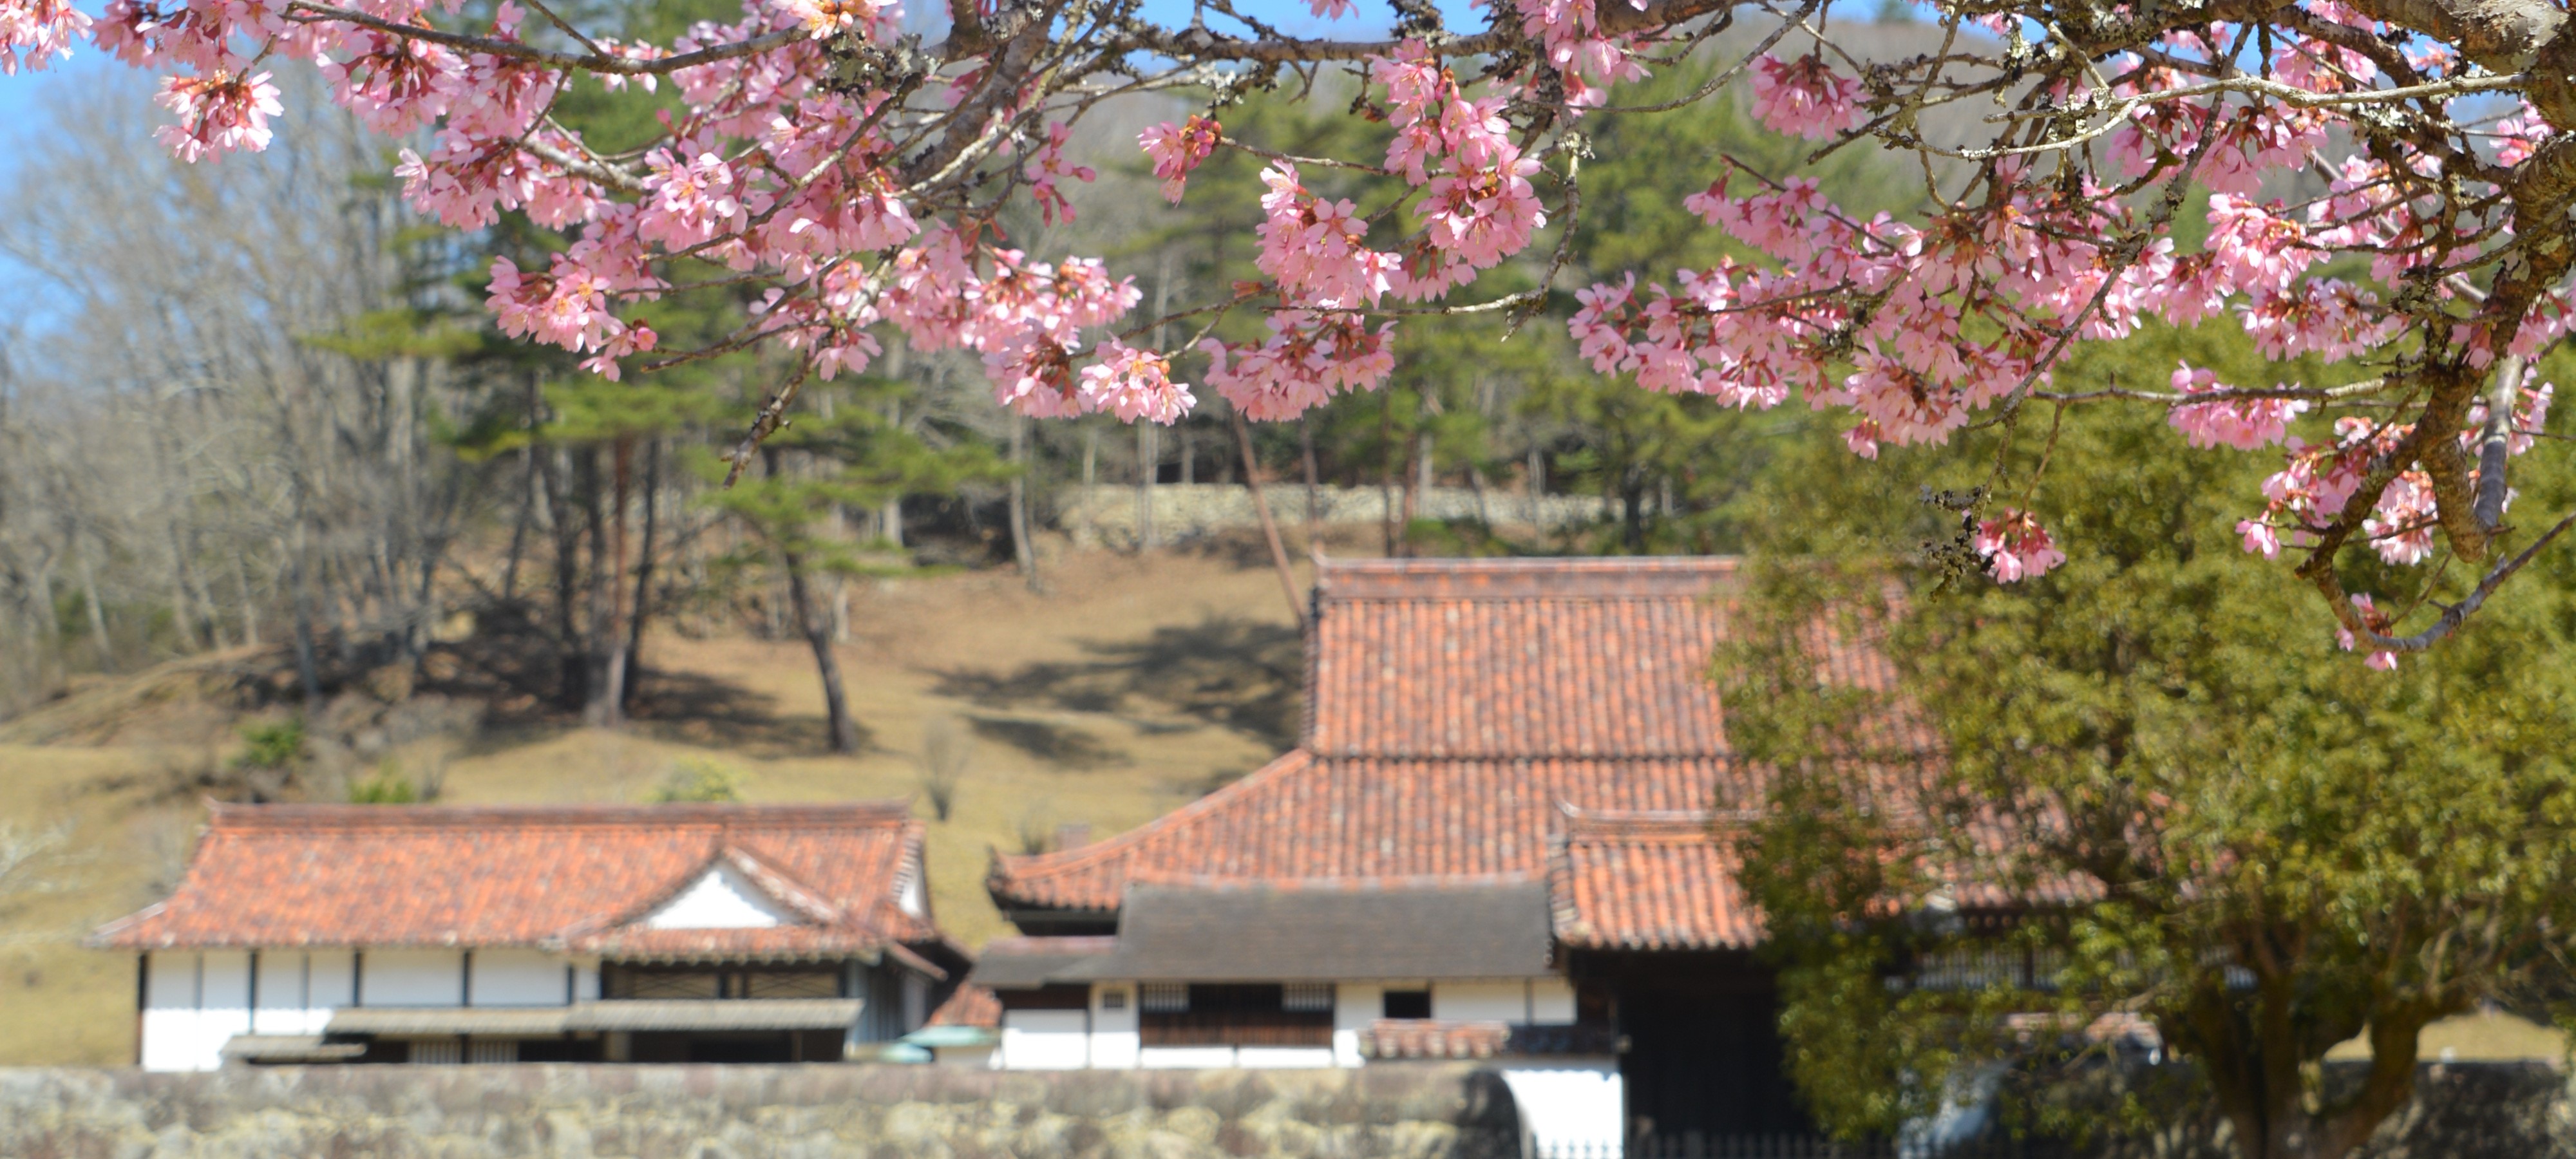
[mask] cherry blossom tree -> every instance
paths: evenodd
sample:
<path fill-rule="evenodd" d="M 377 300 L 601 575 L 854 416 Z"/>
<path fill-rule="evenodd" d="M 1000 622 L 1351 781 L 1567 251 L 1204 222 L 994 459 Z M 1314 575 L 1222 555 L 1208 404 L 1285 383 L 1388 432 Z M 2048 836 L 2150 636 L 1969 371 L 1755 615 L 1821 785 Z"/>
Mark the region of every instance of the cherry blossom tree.
<path fill-rule="evenodd" d="M 902 0 L 746 0 L 741 17 L 657 42 L 616 40 L 532 0 L 467 11 L 452 0 L 115 0 L 94 17 L 64 0 L 0 0 L 0 69 L 41 68 L 86 46 L 162 75 L 163 142 L 189 160 L 266 147 L 280 124 L 275 69 L 318 67 L 340 104 L 407 147 L 397 172 L 414 207 L 458 229 L 520 211 L 565 239 L 543 269 L 494 263 L 488 304 L 505 332 L 574 351 L 610 379 L 766 344 L 801 360 L 732 451 L 737 473 L 788 416 L 802 382 L 866 368 L 890 331 L 915 348 L 976 353 L 1001 405 L 1041 418 L 1099 411 L 1168 423 L 1211 389 L 1252 419 L 1282 419 L 1387 378 L 1393 329 L 1478 311 L 1525 321 L 1571 289 L 1571 333 L 1596 371 L 1756 409 L 1799 399 L 1838 418 L 1852 453 L 1962 437 L 2039 438 L 2016 421 L 2036 402 L 2159 406 L 2186 443 L 2272 457 L 2279 465 L 2237 524 L 2243 543 L 2317 587 L 2352 647 L 2387 662 L 2446 637 L 2576 515 L 2508 522 L 2510 459 L 2537 444 L 2553 392 L 2531 367 L 2566 332 L 2576 145 L 2576 39 L 2547 0 L 2199 0 L 2147 7 L 2060 0 L 1940 0 L 1938 51 L 1867 62 L 1836 42 L 1830 0 L 1490 0 L 1467 28 L 1424 0 L 1397 0 L 1392 29 L 1375 30 L 1347 0 L 1270 9 L 1205 0 L 1163 19 L 1138 0 L 950 0 L 929 35 L 905 35 Z M 1723 161 L 1690 210 L 1758 255 L 1656 281 L 1559 286 L 1592 128 L 1609 117 L 1682 115 L 1736 87 L 1768 127 L 1831 151 L 1873 147 L 1921 157 L 1929 212 L 1908 220 L 1846 213 L 1808 180 Z M 1104 104 L 1152 93 L 1205 103 L 1136 143 L 1171 199 L 1218 148 L 1266 160 L 1259 278 L 1143 318 L 1135 286 L 1097 259 L 1034 259 L 1001 230 L 1001 209 L 1023 198 L 1049 220 L 1073 215 L 1067 141 Z M 2277 360 L 2314 354 L 2352 371 L 2348 381 L 2226 381 L 2186 365 L 2162 388 L 2063 389 L 2053 374 L 2073 344 L 2232 316 Z M 1392 130 L 1383 156 L 1292 157 L 1226 134 L 1228 104 L 1256 88 L 1311 89 L 1329 73 L 1360 88 L 1350 111 Z M 677 348 L 634 315 L 638 305 L 688 287 L 706 262 L 766 294 L 752 318 L 718 341 Z M 1976 498 L 1962 546 L 2005 583 L 2046 573 L 2065 551 L 1996 481 Z M 671 93 L 661 138 L 638 148 L 600 148 L 551 112 L 579 84 Z M 1710 49 L 1750 46 L 1681 100 L 1621 107 L 1620 86 Z M 2419 592 L 2347 592 L 2341 563 L 2364 555 L 2424 567 Z M 1401 179 L 1367 204 L 1317 192 L 1315 176 L 1338 169 Z M 1531 289 L 1479 293 L 1478 280 L 1508 261 L 1536 271 Z M 1212 336 L 1236 312 L 1267 322 L 1257 342 Z M 1980 128 L 1966 137 L 1929 128 L 1964 110 Z"/>

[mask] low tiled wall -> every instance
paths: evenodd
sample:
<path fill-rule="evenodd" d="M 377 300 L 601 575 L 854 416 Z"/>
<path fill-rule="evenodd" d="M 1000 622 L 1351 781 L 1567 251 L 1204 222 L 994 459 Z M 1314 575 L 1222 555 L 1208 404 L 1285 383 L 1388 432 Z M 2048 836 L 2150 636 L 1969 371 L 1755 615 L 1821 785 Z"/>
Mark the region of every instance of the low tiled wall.
<path fill-rule="evenodd" d="M 172 1074 L 66 1069 L 0 1070 L 0 1155 L 18 1159 L 345 1156 L 373 1159 L 540 1159 L 625 1156 L 637 1159 L 744 1159 L 858 1156 L 934 1159 L 1184 1159 L 1225 1156 L 1333 1159 L 1496 1159 L 1517 1154 L 1517 1124 L 1508 1095 L 1495 1077 L 1466 1064 L 1407 1064 L 1321 1072 L 989 1072 L 890 1066 L 675 1066 L 303 1067 Z"/>

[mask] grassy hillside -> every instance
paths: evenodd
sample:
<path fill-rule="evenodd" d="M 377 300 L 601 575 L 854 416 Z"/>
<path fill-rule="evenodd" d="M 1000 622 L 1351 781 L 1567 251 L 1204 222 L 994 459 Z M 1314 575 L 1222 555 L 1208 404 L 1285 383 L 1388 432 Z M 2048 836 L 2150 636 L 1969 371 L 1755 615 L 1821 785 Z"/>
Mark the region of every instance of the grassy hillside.
<path fill-rule="evenodd" d="M 853 759 L 822 752 L 821 704 L 809 654 L 800 642 L 658 636 L 647 641 L 655 714 L 620 731 L 504 724 L 448 743 L 440 753 L 442 803 L 641 801 L 686 757 L 719 762 L 740 771 L 744 797 L 757 801 L 916 797 L 923 735 L 939 717 L 974 739 L 952 819 L 930 825 L 930 872 L 939 920 L 974 946 L 1004 929 L 980 887 L 989 852 L 1076 822 L 1103 836 L 1139 824 L 1263 762 L 1292 742 L 1302 658 L 1275 574 L 1242 555 L 1167 553 L 1148 558 L 1066 551 L 1050 558 L 1042 596 L 1005 571 L 875 583 L 852 599 L 852 637 L 839 654 L 868 750 Z M 0 900 L 0 1064 L 119 1063 L 132 1057 L 132 961 L 76 946 L 82 932 L 160 897 L 177 878 L 202 816 L 203 774 L 229 756 L 231 721 L 191 694 L 202 660 L 97 685 L 0 730 L 0 825 L 64 838 L 44 859 L 43 891 Z"/>

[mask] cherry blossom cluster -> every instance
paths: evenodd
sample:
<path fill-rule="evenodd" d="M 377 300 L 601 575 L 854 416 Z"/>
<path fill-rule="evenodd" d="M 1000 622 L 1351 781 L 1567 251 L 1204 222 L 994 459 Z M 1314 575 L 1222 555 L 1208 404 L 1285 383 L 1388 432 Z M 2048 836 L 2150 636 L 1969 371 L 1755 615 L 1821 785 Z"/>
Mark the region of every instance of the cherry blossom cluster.
<path fill-rule="evenodd" d="M 1999 582 L 2009 583 L 2042 575 L 2065 561 L 2067 557 L 2055 545 L 2049 533 L 2028 513 L 2017 509 L 2006 509 L 1999 518 L 1982 521 L 1972 539 L 1973 550 L 1989 561 L 1989 570 Z"/>
<path fill-rule="evenodd" d="M 0 75 L 14 75 L 21 69 L 44 70 L 52 60 L 69 57 L 74 44 L 91 31 L 92 19 L 67 0 L 10 0 L 0 4 Z"/>
<path fill-rule="evenodd" d="M 522 214 L 562 243 L 492 267 L 486 299 L 503 332 L 570 351 L 609 378 L 764 344 L 823 377 L 865 369 L 891 340 L 980 357 L 1000 404 L 1031 415 L 1174 422 L 1196 404 L 1184 367 L 1251 418 L 1284 419 L 1394 374 L 1392 314 L 1544 307 L 1553 291 L 1573 289 L 1569 334 L 1595 372 L 1754 410 L 1798 400 L 1830 416 L 1854 455 L 2017 428 L 2002 417 L 2035 400 L 2154 399 L 2178 434 L 2176 454 L 2215 449 L 2283 457 L 2239 532 L 2249 552 L 2366 550 L 2399 566 L 2486 548 L 2440 497 L 2476 488 L 2488 377 L 2515 394 L 2511 454 L 2536 447 L 2552 390 L 2522 373 L 2576 324 L 2567 288 L 2576 241 L 2575 97 L 2515 73 L 2538 47 L 2461 49 L 2377 0 L 2296 0 L 2251 26 L 2142 11 L 2116 22 L 2032 0 L 2013 10 L 1944 16 L 1944 52 L 1863 65 L 1834 40 L 1827 5 L 1757 12 L 1711 0 L 1494 0 L 1480 32 L 1408 8 L 1395 35 L 1338 23 L 1328 35 L 1290 36 L 1269 18 L 1208 9 L 1182 27 L 1115 5 L 1069 23 L 1025 5 L 951 4 L 914 38 L 898 0 L 758 0 L 659 42 L 623 41 L 512 0 L 474 17 L 455 0 L 112 0 L 88 14 L 62 0 L 0 0 L 0 72 L 47 67 L 81 43 L 161 76 L 162 141 L 191 162 L 266 147 L 281 121 L 278 69 L 315 67 L 342 108 L 401 145 L 396 173 L 418 212 L 461 230 Z M 1582 164 L 1603 118 L 1679 114 L 1732 83 L 1759 124 L 1821 157 L 1861 140 L 1953 159 L 1921 166 L 1930 209 L 1901 217 L 1850 213 L 1809 177 L 1721 158 L 1685 208 L 1733 244 L 1714 265 L 1563 277 Z M 1014 201 L 1050 225 L 1074 219 L 1085 114 L 1178 91 L 1207 93 L 1212 103 L 1135 138 L 1167 200 L 1221 147 L 1263 158 L 1256 279 L 1157 319 L 1136 319 L 1137 287 L 1100 260 L 1033 249 L 1001 225 Z M 2343 365 L 2326 388 L 2302 368 L 2239 384 L 2186 364 L 2163 386 L 2077 393 L 2056 375 L 2071 346 L 2210 321 L 2242 327 L 2266 359 Z M 1304 159 L 1227 137 L 1215 114 L 1240 88 L 1345 69 L 1355 114 L 1383 124 L 1383 155 Z M 671 349 L 642 317 L 650 302 L 707 281 L 754 287 L 743 330 L 705 348 Z M 667 107 L 653 141 L 600 146 L 556 114 L 588 84 L 653 92 Z M 2032 511 L 1982 512 L 1975 545 L 1998 581 L 2040 577 L 2066 557 Z M 1720 25 L 1750 29 L 1759 45 L 1682 101 L 1623 109 L 1612 89 L 1711 51 Z M 2364 650 L 2391 653 L 2371 610 L 2328 587 L 2340 622 Z M 1927 140 L 1932 109 L 1967 101 L 1986 143 Z M 1501 300 L 1474 292 L 1488 273 L 1515 264 L 1540 289 Z M 1350 0 L 1271 0 L 1321 21 L 1352 21 Z M 1136 344 L 1192 315 L 1214 319 L 1175 350 Z"/>
<path fill-rule="evenodd" d="M 1140 143 L 1152 162 L 1154 174 L 1162 182 L 1161 191 L 1168 202 L 1178 204 L 1183 196 L 1188 175 L 1211 155 L 1222 136 L 1222 125 L 1214 118 L 1193 114 L 1182 123 L 1163 122 L 1148 128 L 1140 136 Z"/>

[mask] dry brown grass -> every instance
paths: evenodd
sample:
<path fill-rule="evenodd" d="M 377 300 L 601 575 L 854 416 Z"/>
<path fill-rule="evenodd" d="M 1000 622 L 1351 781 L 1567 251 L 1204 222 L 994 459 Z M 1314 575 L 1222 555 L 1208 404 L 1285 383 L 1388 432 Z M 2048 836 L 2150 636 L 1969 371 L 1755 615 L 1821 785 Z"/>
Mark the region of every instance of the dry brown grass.
<path fill-rule="evenodd" d="M 1242 553 L 1166 553 L 1150 559 L 1064 549 L 1048 559 L 1046 595 L 1033 594 L 1009 571 L 874 583 L 853 599 L 853 637 L 839 655 L 868 751 L 849 757 L 824 752 L 821 704 L 809 655 L 800 642 L 653 637 L 645 661 L 660 673 L 654 716 L 619 732 L 543 727 L 486 733 L 444 755 L 444 803 L 643 801 L 681 756 L 704 755 L 743 770 L 744 797 L 757 801 L 910 798 L 918 792 L 917 755 L 928 720 L 954 716 L 976 736 L 950 821 L 929 824 L 933 904 L 944 927 L 972 946 L 1005 929 L 980 887 L 991 848 L 1015 849 L 1027 819 L 1086 824 L 1103 836 L 1133 827 L 1276 755 L 1293 723 L 1297 646 L 1276 577 Z M 0 745 L 0 823 L 70 827 L 75 840 L 60 874 L 67 888 L 0 905 L 0 1064 L 117 1063 L 131 1059 L 134 1027 L 131 960 L 78 948 L 77 938 L 97 923 L 147 904 L 167 889 L 203 816 L 192 778 L 220 758 L 222 727 L 184 697 L 98 688 L 78 699 L 79 728 L 49 730 L 56 736 L 96 735 L 102 716 L 164 712 L 186 721 L 193 745 Z M 15 733 L 48 733 L 41 712 L 19 723 Z M 158 690 L 174 683 L 156 672 L 134 682 Z M 157 735 L 153 729 L 117 728 L 119 736 Z"/>

